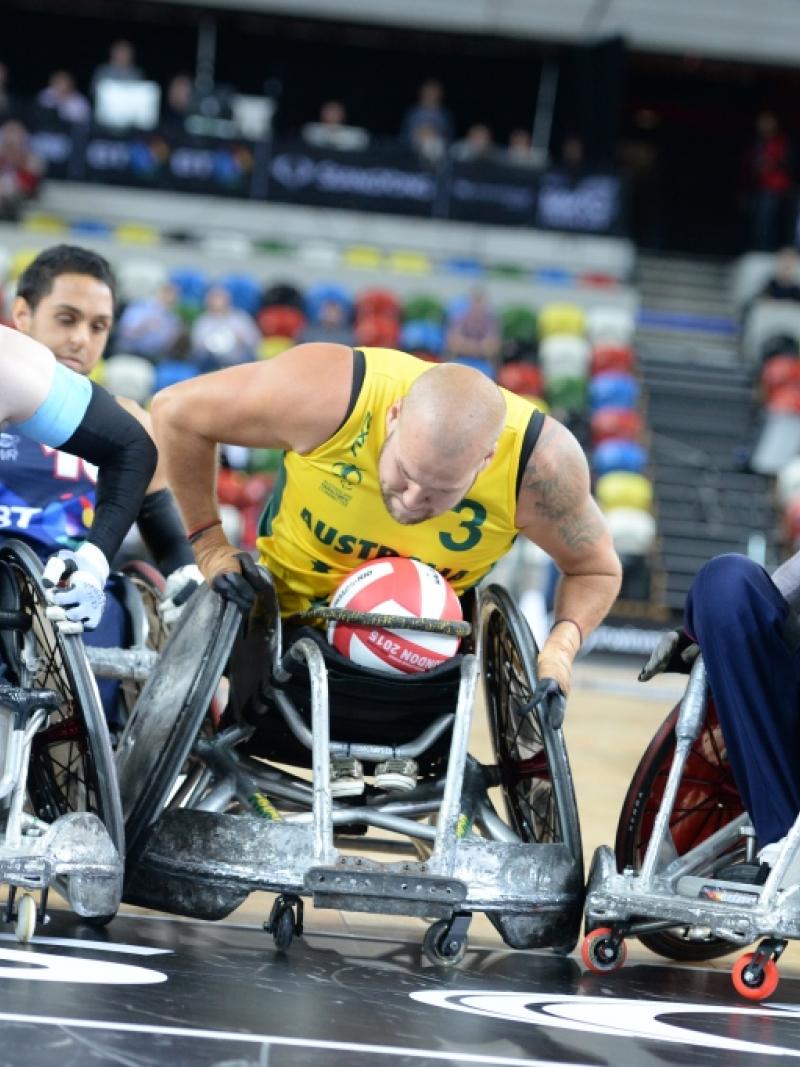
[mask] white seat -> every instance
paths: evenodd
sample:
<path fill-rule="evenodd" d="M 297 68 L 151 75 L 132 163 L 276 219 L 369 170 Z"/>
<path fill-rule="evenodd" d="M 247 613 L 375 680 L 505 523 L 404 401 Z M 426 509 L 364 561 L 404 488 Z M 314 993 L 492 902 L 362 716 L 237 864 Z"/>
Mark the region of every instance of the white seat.
<path fill-rule="evenodd" d="M 590 357 L 590 344 L 585 338 L 571 334 L 552 334 L 541 341 L 539 351 L 540 362 L 546 383 L 559 378 L 582 378 L 586 376 Z"/>
<path fill-rule="evenodd" d="M 647 555 L 652 548 L 656 535 L 656 521 L 650 513 L 639 509 L 622 507 L 610 509 L 605 515 L 617 553 L 631 555 Z"/>
<path fill-rule="evenodd" d="M 750 467 L 756 473 L 767 475 L 776 475 L 788 462 L 800 452 L 800 414 L 785 412 L 769 412 L 751 458 Z"/>
<path fill-rule="evenodd" d="M 619 307 L 605 306 L 599 306 L 591 309 L 587 312 L 587 333 L 592 344 L 601 342 L 627 345 L 631 343 L 635 330 L 635 320 L 633 314 L 627 309 Z"/>
<path fill-rule="evenodd" d="M 139 356 L 119 354 L 111 357 L 105 361 L 103 382 L 106 388 L 113 394 L 132 399 L 141 404 L 145 404 L 152 396 L 155 380 L 155 367 L 147 360 Z"/>
<path fill-rule="evenodd" d="M 773 273 L 775 268 L 775 254 L 754 252 L 741 257 L 732 269 L 730 291 L 732 301 L 737 310 L 741 312 L 758 296 Z"/>
<path fill-rule="evenodd" d="M 780 503 L 783 507 L 792 499 L 800 496 L 800 454 L 788 461 L 779 471 L 777 477 L 777 496 Z"/>
<path fill-rule="evenodd" d="M 168 273 L 166 267 L 161 263 L 153 259 L 137 258 L 127 258 L 119 261 L 116 265 L 116 271 L 121 298 L 126 301 L 137 301 L 149 298 L 155 294 L 161 286 L 168 282 Z"/>
<path fill-rule="evenodd" d="M 204 236 L 200 243 L 203 254 L 212 257 L 218 257 L 234 259 L 249 260 L 252 256 L 254 251 L 252 242 L 246 235 L 232 231 L 212 231 Z"/>
<path fill-rule="evenodd" d="M 323 242 L 304 242 L 297 247 L 297 258 L 303 263 L 309 266 L 325 269 L 334 268 L 340 264 L 340 254 L 338 249 L 335 245 Z"/>
<path fill-rule="evenodd" d="M 774 336 L 785 335 L 800 340 L 800 304 L 786 300 L 775 300 L 761 299 L 755 303 L 746 320 L 742 345 L 743 354 L 750 363 L 757 363 L 761 356 L 764 343 Z"/>

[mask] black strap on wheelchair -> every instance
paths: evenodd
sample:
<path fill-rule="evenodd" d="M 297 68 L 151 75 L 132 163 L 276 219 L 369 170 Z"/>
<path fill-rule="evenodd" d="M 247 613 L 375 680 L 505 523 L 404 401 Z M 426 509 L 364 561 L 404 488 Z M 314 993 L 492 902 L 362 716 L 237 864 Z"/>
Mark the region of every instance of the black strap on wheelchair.
<path fill-rule="evenodd" d="M 288 622 L 295 625 L 315 620 L 343 622 L 348 624 L 420 631 L 459 637 L 469 636 L 473 630 L 471 624 L 467 621 L 412 617 L 361 611 L 323 606 L 316 606 L 308 609 L 289 618 Z"/>
<path fill-rule="evenodd" d="M 6 629 L 21 632 L 26 632 L 32 627 L 32 618 L 29 614 L 22 610 L 4 610 L 0 609 L 0 629 Z"/>

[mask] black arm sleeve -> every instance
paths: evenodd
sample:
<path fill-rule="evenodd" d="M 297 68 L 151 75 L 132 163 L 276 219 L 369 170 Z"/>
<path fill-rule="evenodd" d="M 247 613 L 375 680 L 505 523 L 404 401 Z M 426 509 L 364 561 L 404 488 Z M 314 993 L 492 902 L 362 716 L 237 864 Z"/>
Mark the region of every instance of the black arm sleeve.
<path fill-rule="evenodd" d="M 106 391 L 92 383 L 92 397 L 79 427 L 60 448 L 99 466 L 94 520 L 87 541 L 101 550 L 109 562 L 117 552 L 127 532 L 137 517 L 145 493 L 156 467 L 157 449 L 150 436 L 137 420 L 120 406 Z"/>
<path fill-rule="evenodd" d="M 178 567 L 195 563 L 194 555 L 188 542 L 179 513 L 170 490 L 165 488 L 145 496 L 137 521 L 138 528 L 159 569 L 164 575 L 168 575 Z"/>

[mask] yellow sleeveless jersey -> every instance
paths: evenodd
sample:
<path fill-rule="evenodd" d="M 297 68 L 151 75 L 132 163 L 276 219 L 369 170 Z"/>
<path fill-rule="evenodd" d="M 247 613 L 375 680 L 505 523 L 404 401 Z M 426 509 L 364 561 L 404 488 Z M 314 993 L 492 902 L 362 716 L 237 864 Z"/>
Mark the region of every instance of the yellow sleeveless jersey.
<path fill-rule="evenodd" d="M 450 581 L 459 596 L 477 583 L 509 548 L 518 532 L 515 522 L 517 477 L 523 439 L 534 409 L 528 401 L 503 389 L 508 414 L 493 460 L 479 475 L 463 500 L 444 514 L 411 526 L 395 522 L 382 500 L 377 466 L 386 435 L 387 410 L 431 364 L 405 353 L 387 349 L 364 349 L 365 378 L 349 416 L 333 436 L 310 453 L 285 452 L 273 494 L 261 519 L 257 544 L 261 561 L 273 575 L 283 616 L 293 614 L 315 604 L 326 603 L 346 576 L 363 562 L 388 555 L 413 557 L 432 566 Z"/>

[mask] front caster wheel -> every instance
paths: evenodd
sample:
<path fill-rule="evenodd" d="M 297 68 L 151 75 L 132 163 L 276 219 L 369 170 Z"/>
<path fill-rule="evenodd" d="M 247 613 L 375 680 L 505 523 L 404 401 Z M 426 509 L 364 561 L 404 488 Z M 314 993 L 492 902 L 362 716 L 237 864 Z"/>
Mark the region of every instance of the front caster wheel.
<path fill-rule="evenodd" d="M 466 930 L 460 931 L 456 929 L 456 923 L 452 920 L 439 920 L 431 925 L 425 933 L 422 946 L 423 955 L 433 964 L 442 967 L 455 967 L 463 960 L 467 947 L 467 941 Z"/>
<path fill-rule="evenodd" d="M 274 901 L 269 918 L 263 925 L 264 930 L 272 935 L 276 949 L 280 952 L 285 952 L 289 949 L 295 935 L 301 936 L 303 929 L 303 903 L 301 899 L 294 896 L 280 894 Z M 297 911 L 295 916 L 295 907 Z"/>
<path fill-rule="evenodd" d="M 774 993 L 779 983 L 779 973 L 778 968 L 774 961 L 768 958 L 758 963 L 753 963 L 756 953 L 746 953 L 739 958 L 734 965 L 731 976 L 733 985 L 738 994 L 747 999 L 757 1001 L 765 999 Z"/>
<path fill-rule="evenodd" d="M 614 971 L 623 966 L 627 955 L 627 947 L 623 938 L 614 936 L 611 928 L 600 927 L 594 930 L 585 936 L 581 945 L 581 956 L 586 967 L 591 971 L 597 973 L 606 973 Z"/>
<path fill-rule="evenodd" d="M 37 918 L 37 909 L 35 901 L 32 895 L 24 892 L 18 899 L 15 932 L 17 939 L 23 944 L 31 941 L 35 930 Z"/>

